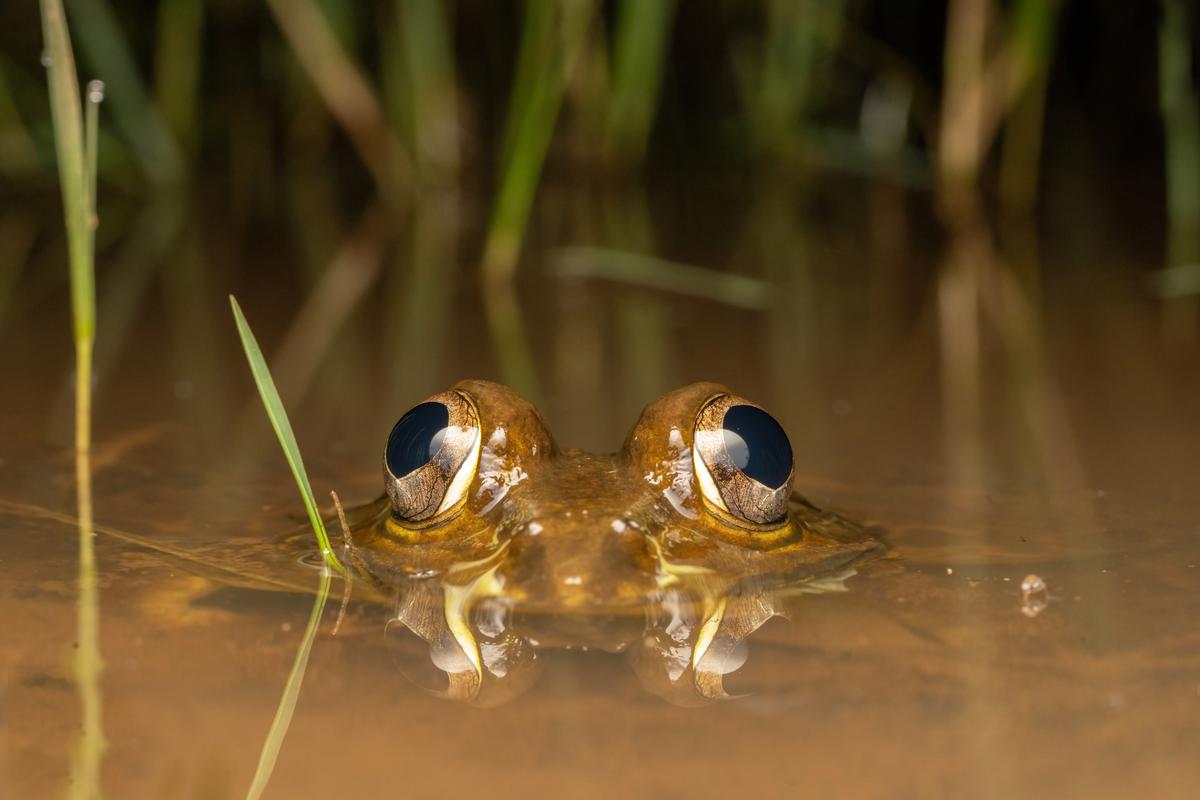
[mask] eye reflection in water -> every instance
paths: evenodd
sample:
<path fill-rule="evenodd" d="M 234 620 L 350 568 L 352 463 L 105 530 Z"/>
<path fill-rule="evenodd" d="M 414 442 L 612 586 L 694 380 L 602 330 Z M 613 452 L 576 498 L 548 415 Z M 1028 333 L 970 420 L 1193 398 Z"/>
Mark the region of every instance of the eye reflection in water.
<path fill-rule="evenodd" d="M 798 594 L 838 593 L 856 572 L 851 566 L 805 577 L 787 587 L 768 589 L 755 581 L 720 595 L 706 575 L 648 595 L 641 606 L 615 607 L 576 615 L 544 607 L 526 611 L 503 595 L 487 594 L 498 589 L 494 564 L 463 583 L 445 583 L 433 578 L 416 579 L 397 591 L 396 613 L 384 626 L 385 640 L 397 670 L 413 684 L 440 697 L 480 706 L 501 705 L 534 687 L 554 650 L 599 650 L 623 655 L 645 690 L 675 705 L 697 705 L 738 696 L 727 689 L 726 678 L 744 667 L 750 655 L 749 639 L 774 616 L 786 616 L 785 603 Z"/>
<path fill-rule="evenodd" d="M 781 591 L 757 591 L 751 585 L 726 595 L 711 594 L 701 581 L 660 591 L 639 608 L 618 609 L 581 616 L 557 615 L 549 609 L 525 614 L 501 597 L 472 598 L 472 590 L 487 584 L 487 573 L 467 585 L 444 585 L 433 579 L 416 580 L 399 594 L 395 616 L 385 623 L 385 639 L 396 668 L 409 682 L 440 697 L 485 707 L 506 703 L 535 686 L 553 650 L 590 649 L 622 654 L 646 691 L 677 705 L 694 706 L 738 696 L 727 689 L 726 679 L 748 663 L 752 635 L 772 618 L 786 616 L 785 600 L 798 594 L 846 591 L 845 581 L 856 574 L 852 567 L 806 579 Z"/>
<path fill-rule="evenodd" d="M 552 650 L 595 650 L 623 654 L 647 690 L 678 704 L 695 704 L 731 696 L 725 680 L 747 662 L 747 638 L 783 610 L 783 598 L 797 593 L 840 590 L 856 564 L 884 552 L 874 532 L 792 494 L 792 447 L 783 429 L 766 411 L 715 383 L 692 384 L 667 394 L 645 408 L 618 454 L 600 455 L 559 448 L 537 410 L 509 388 L 481 381 L 464 381 L 416 407 L 437 424 L 413 427 L 414 410 L 400 418 L 383 456 L 386 497 L 353 511 L 353 533 L 343 559 L 395 607 L 384 634 L 399 670 L 416 684 L 443 697 L 485 706 L 501 703 L 532 687 Z M 397 431 L 420 443 L 409 461 L 396 458 Z M 438 442 L 433 430 L 450 424 L 463 432 L 458 443 Z"/>

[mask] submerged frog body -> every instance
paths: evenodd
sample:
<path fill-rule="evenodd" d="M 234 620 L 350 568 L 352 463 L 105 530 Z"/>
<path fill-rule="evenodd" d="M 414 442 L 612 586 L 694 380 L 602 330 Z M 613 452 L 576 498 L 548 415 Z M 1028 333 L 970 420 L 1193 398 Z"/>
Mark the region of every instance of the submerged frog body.
<path fill-rule="evenodd" d="M 396 591 L 397 611 L 388 631 L 413 633 L 429 645 L 431 659 L 448 680 L 438 690 L 461 699 L 491 702 L 531 683 L 538 651 L 550 647 L 590 647 L 626 652 L 646 684 L 667 695 L 724 696 L 720 676 L 740 666 L 740 642 L 779 610 L 777 596 L 839 582 L 857 561 L 883 552 L 882 544 L 864 528 L 792 495 L 792 451 L 784 430 L 762 409 L 714 383 L 696 383 L 667 394 L 645 409 L 618 454 L 598 455 L 558 447 L 534 406 L 503 385 L 466 380 L 410 410 L 393 428 L 384 456 L 385 498 L 354 512 L 347 560 L 379 587 Z"/>

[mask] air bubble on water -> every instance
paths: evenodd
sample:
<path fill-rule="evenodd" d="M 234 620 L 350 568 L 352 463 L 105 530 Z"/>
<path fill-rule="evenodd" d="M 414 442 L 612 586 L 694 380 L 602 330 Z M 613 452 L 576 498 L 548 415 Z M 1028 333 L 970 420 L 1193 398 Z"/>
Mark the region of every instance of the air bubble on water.
<path fill-rule="evenodd" d="M 87 97 L 88 101 L 95 104 L 99 104 L 104 100 L 106 87 L 103 81 L 99 80 L 92 80 L 87 85 Z"/>
<path fill-rule="evenodd" d="M 1021 581 L 1021 613 L 1030 618 L 1038 616 L 1048 606 L 1048 592 L 1046 582 L 1039 576 L 1035 574 L 1029 574 Z"/>
<path fill-rule="evenodd" d="M 53 61 L 49 51 L 47 50 L 43 50 L 40 55 L 40 62 L 43 67 L 48 68 L 52 66 Z"/>

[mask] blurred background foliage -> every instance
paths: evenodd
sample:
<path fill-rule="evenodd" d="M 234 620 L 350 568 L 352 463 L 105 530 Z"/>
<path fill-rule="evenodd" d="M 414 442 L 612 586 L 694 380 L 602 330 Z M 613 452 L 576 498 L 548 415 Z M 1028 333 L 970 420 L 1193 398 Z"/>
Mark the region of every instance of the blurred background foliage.
<path fill-rule="evenodd" d="M 438 2 L 423 0 L 352 4 L 309 0 L 166 0 L 156 6 L 107 0 L 71 0 L 67 4 L 84 77 L 101 76 L 109 88 L 101 154 L 102 208 L 118 220 L 166 193 L 221 210 L 236 231 L 291 217 L 345 226 L 378 197 L 396 223 L 449 187 L 482 201 L 496 226 L 487 261 L 502 273 L 510 267 L 514 242 L 545 164 L 549 176 L 598 185 L 641 183 L 679 192 L 692 181 L 730 177 L 815 183 L 824 172 L 847 173 L 923 192 L 944 179 L 981 185 L 989 198 L 1029 212 L 1045 196 L 1071 208 L 1109 201 L 1123 215 L 1132 211 L 1120 198 L 1138 195 L 1148 221 L 1170 200 L 1190 210 L 1198 192 L 1194 158 L 1197 13 L 1187 0 L 1156 3 L 957 0 L 898 4 L 860 0 L 705 0 L 701 2 Z M 9 202 L 50 196 L 52 157 L 36 7 L 13 2 L 0 11 L 0 168 Z M 328 197 L 297 190 L 328 184 Z"/>
<path fill-rule="evenodd" d="M 1190 0 L 1132 3 L 1115 0 L 698 0 L 566 0 L 340 3 L 329 0 L 165 0 L 154 6 L 117 0 L 66 0 L 82 78 L 102 77 L 108 87 L 99 146 L 100 375 L 155 279 L 178 301 L 226 283 L 219 271 L 240 272 L 264 261 L 293 265 L 308 300 L 276 353 L 284 397 L 304 392 L 330 339 L 372 286 L 392 286 L 394 341 L 415 343 L 446 310 L 446 274 L 479 275 L 486 289 L 486 323 L 508 380 L 536 395 L 537 379 L 514 289 L 530 235 L 559 247 L 536 273 L 601 277 L 750 308 L 762 307 L 782 265 L 770 256 L 797 246 L 796 230 L 849 218 L 864 220 L 880 251 L 940 249 L 943 234 L 994 228 L 1033 297 L 1040 279 L 1030 240 L 1057 253 L 1056 264 L 1121 259 L 1151 273 L 1147 292 L 1187 302 L 1179 329 L 1194 336 L 1200 255 L 1200 121 L 1197 109 L 1198 12 Z M 61 231 L 36 3 L 6 3 L 0 13 L 0 316 L 26 314 L 65 282 Z M 664 331 L 662 303 L 634 298 L 617 310 L 632 347 L 629 370 L 661 375 L 654 334 Z M 202 362 L 215 321 L 185 301 L 172 312 Z"/>

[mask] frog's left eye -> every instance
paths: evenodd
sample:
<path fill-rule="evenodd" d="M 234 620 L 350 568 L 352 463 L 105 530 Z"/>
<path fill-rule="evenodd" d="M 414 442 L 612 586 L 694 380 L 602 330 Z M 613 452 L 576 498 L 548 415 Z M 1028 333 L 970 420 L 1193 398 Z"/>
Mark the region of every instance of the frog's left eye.
<path fill-rule="evenodd" d="M 464 501 L 479 460 L 480 438 L 478 415 L 471 402 L 462 393 L 451 391 L 436 395 L 409 410 L 396 424 L 389 435 L 384 455 L 384 472 L 386 488 L 395 516 L 404 521 L 417 523 L 435 519 L 457 508 Z"/>
<path fill-rule="evenodd" d="M 777 421 L 763 409 L 736 396 L 723 394 L 708 401 L 698 413 L 694 430 L 693 464 L 704 501 L 722 517 L 728 516 L 733 521 L 754 526 L 780 524 L 786 517 L 793 474 L 793 454 L 788 437 Z"/>

